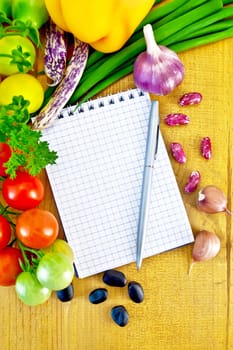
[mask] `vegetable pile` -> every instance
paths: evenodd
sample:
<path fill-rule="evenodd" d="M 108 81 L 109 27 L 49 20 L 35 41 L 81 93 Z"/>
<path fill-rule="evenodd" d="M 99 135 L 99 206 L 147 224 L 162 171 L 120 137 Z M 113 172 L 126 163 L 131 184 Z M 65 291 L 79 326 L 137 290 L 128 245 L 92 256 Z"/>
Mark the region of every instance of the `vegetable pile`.
<path fill-rule="evenodd" d="M 80 0 L 76 1 L 70 0 L 65 1 L 59 0 L 45 0 L 46 6 L 53 21 L 66 32 L 70 32 L 78 39 L 88 44 L 97 50 L 104 52 L 112 52 L 120 49 L 133 33 L 136 28 L 150 10 L 155 0 L 138 0 L 134 1 L 122 0 L 100 0 L 102 1 L 91 0 L 84 2 Z"/>
<path fill-rule="evenodd" d="M 125 11 L 128 1 L 117 1 L 117 8 L 123 11 L 115 14 L 111 6 L 115 1 L 103 0 L 101 2 L 91 1 L 95 13 L 85 15 L 86 3 L 55 0 L 1 0 L 0 5 L 0 174 L 3 180 L 2 189 L 2 196 L 7 205 L 0 204 L 0 286 L 15 285 L 16 293 L 23 302 L 29 305 L 36 305 L 45 302 L 55 289 L 60 300 L 70 300 L 73 294 L 72 281 L 74 274 L 72 250 L 66 242 L 58 238 L 59 227 L 56 219 L 52 213 L 37 207 L 42 203 L 44 196 L 44 189 L 37 175 L 49 164 L 55 164 L 58 155 L 42 137 L 41 129 L 49 126 L 58 116 L 62 108 L 68 104 L 81 103 L 91 98 L 113 83 L 130 73 L 134 73 L 135 85 L 151 93 L 165 95 L 169 93 L 182 82 L 184 75 L 184 67 L 177 54 L 183 51 L 233 36 L 233 0 L 177 0 L 165 1 L 161 0 L 135 1 L 132 11 Z M 199 209 L 209 213 L 222 212 L 233 214 L 227 207 L 226 199 L 221 190 L 211 185 L 201 190 L 196 204 Z M 221 244 L 214 234 L 205 231 L 198 234 L 193 253 L 193 262 L 209 259 L 217 254 Z M 49 85 L 45 92 L 38 77 L 35 73 L 36 54 L 39 49 L 44 51 L 44 71 Z M 168 114 L 165 120 L 168 126 L 177 126 L 189 124 L 191 118 L 183 113 Z M 196 190 L 201 180 L 201 175 L 196 169 L 190 175 L 184 191 L 189 194 Z M 187 161 L 184 149 L 179 142 L 172 142 L 171 147 L 172 156 L 181 164 Z M 187 106 L 201 102 L 202 94 L 194 92 L 182 96 L 179 102 L 179 106 Z M 200 142 L 200 152 L 207 161 L 212 157 L 211 139 L 206 135 Z M 151 68 L 145 82 L 143 67 Z M 46 34 L 43 48 L 40 36 L 42 29 Z M 171 72 L 164 75 L 164 67 Z M 202 248 L 207 251 L 205 255 L 201 254 Z M 101 8 L 101 18 L 96 12 Z M 72 6 L 80 6 L 77 12 Z M 154 83 L 159 78 L 159 87 Z M 128 14 L 127 20 L 121 14 Z M 157 41 L 151 44 L 151 37 Z M 113 17 L 117 25 L 112 25 Z M 70 55 L 68 48 L 73 48 Z M 120 310 L 115 310 L 118 316 Z"/>
<path fill-rule="evenodd" d="M 2 189 L 2 195 L 6 205 L 0 204 L 0 286 L 15 286 L 16 293 L 22 302 L 28 305 L 37 305 L 46 302 L 54 291 L 60 291 L 70 286 L 74 277 L 73 254 L 71 247 L 65 241 L 58 238 L 59 230 L 58 222 L 55 216 L 50 212 L 44 209 L 39 208 L 38 205 L 43 201 L 44 195 L 44 188 L 40 179 L 25 172 L 18 171 L 16 176 L 13 180 L 8 177 L 3 180 Z"/>
<path fill-rule="evenodd" d="M 8 176 L 12 178 L 16 177 L 16 173 L 20 168 L 32 175 L 36 175 L 49 164 L 54 164 L 57 158 L 56 152 L 50 150 L 47 142 L 42 140 L 42 134 L 38 131 L 32 130 L 30 124 L 32 113 L 36 112 L 42 105 L 44 98 L 44 90 L 38 78 L 32 74 L 36 58 L 36 50 L 42 47 L 40 40 L 40 29 L 49 19 L 48 13 L 43 0 L 35 1 L 14 0 L 10 1 L 5 0 L 0 3 L 0 73 L 2 77 L 0 84 L 0 176 Z"/>
<path fill-rule="evenodd" d="M 91 50 L 84 73 L 77 88 L 70 99 L 68 104 L 81 103 L 91 98 L 113 83 L 117 81 L 128 74 L 133 72 L 134 63 L 138 55 L 145 50 L 146 46 L 143 34 L 142 29 L 146 24 L 151 24 L 152 26 L 156 42 L 160 45 L 166 46 L 177 53 L 224 39 L 233 36 L 233 1 L 225 0 L 214 0 L 210 1 L 204 0 L 173 0 L 169 1 L 160 1 L 159 5 L 155 0 L 154 6 L 136 29 L 133 34 L 121 49 L 115 52 L 107 54 L 96 50 Z M 44 105 L 50 99 L 55 87 L 50 87 L 46 90 Z"/>
<path fill-rule="evenodd" d="M 11 103 L 7 105 L 0 105 L 0 175 L 5 176 L 7 175 L 14 178 L 18 169 L 22 168 L 30 174 L 35 175 L 39 174 L 42 169 L 48 164 L 54 164 L 57 158 L 56 152 L 49 149 L 49 144 L 45 141 L 41 140 L 42 133 L 39 131 L 32 130 L 28 123 L 30 119 L 30 115 L 27 107 L 29 103 L 21 96 L 14 96 Z"/>

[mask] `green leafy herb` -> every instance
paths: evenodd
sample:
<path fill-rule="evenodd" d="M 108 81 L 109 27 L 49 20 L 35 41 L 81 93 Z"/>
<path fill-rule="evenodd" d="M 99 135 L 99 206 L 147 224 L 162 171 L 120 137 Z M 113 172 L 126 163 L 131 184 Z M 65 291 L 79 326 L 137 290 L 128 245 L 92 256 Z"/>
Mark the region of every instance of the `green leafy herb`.
<path fill-rule="evenodd" d="M 57 157 L 57 152 L 49 150 L 49 145 L 47 141 L 41 141 L 42 134 L 41 131 L 33 130 L 28 123 L 30 120 L 30 115 L 27 108 L 30 103 L 21 96 L 13 97 L 12 103 L 8 105 L 0 105 L 0 142 L 6 143 L 10 146 L 12 153 L 11 157 L 5 164 L 7 169 L 6 172 L 12 179 L 16 176 L 16 172 L 19 167 L 21 167 L 32 175 L 37 175 L 47 164 L 55 164 Z"/>

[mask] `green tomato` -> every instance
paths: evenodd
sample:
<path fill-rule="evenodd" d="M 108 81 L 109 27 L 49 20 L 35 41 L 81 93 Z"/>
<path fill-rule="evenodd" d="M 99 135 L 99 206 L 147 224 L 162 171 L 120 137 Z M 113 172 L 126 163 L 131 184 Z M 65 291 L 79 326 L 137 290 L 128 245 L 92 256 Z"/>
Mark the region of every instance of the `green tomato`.
<path fill-rule="evenodd" d="M 26 304 L 31 306 L 36 305 L 42 304 L 48 300 L 52 292 L 51 290 L 40 284 L 35 274 L 31 272 L 26 271 L 19 274 L 16 280 L 16 293 L 21 301 Z"/>
<path fill-rule="evenodd" d="M 25 73 L 32 69 L 35 62 L 36 56 L 36 51 L 34 46 L 32 42 L 28 38 L 18 35 L 13 35 L 11 36 L 5 36 L 0 39 L 0 74 L 6 76 L 21 72 Z"/>
<path fill-rule="evenodd" d="M 48 21 L 49 17 L 47 9 L 45 5 L 45 1 L 43 0 L 12 0 L 12 4 L 11 6 L 13 19 L 16 19 L 21 21 L 26 22 L 30 21 L 33 27 L 37 29 L 40 29 L 42 25 L 46 23 Z"/>
<path fill-rule="evenodd" d="M 73 251 L 71 247 L 65 240 L 61 239 L 57 239 L 48 247 L 43 249 L 43 252 L 47 254 L 47 253 L 51 252 L 54 253 L 61 253 L 69 257 L 72 262 L 74 261 L 74 256 Z"/>
<path fill-rule="evenodd" d="M 41 259 L 39 263 L 37 268 L 36 275 L 40 283 L 47 288 L 53 290 L 60 290 L 65 288 L 69 286 L 73 280 L 74 274 L 74 268 L 70 258 L 65 255 L 61 253 L 50 252 L 44 255 Z"/>
<path fill-rule="evenodd" d="M 5 78 L 0 84 L 0 104 L 5 105 L 12 103 L 13 96 L 22 96 L 25 100 L 29 101 L 28 112 L 33 113 L 37 111 L 41 106 L 43 102 L 44 98 L 44 92 L 43 87 L 39 80 L 31 74 L 27 73 L 17 73 L 19 74 L 14 74 Z"/>

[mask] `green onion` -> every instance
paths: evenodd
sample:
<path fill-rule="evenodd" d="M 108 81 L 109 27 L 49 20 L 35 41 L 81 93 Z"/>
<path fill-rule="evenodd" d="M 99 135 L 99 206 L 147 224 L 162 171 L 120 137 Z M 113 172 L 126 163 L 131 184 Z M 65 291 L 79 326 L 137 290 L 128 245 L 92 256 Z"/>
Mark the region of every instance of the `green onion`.
<path fill-rule="evenodd" d="M 218 32 L 223 31 L 229 28 L 233 28 L 233 19 L 227 19 L 229 20 L 218 21 L 220 22 L 214 23 L 212 24 L 207 27 L 201 28 L 193 33 L 193 37 L 196 37 L 203 36 L 207 34 L 214 33 Z"/>
<path fill-rule="evenodd" d="M 124 48 L 124 49 L 117 52 L 113 55 L 109 55 L 105 61 L 104 59 L 102 64 L 97 66 L 95 70 L 89 74 L 88 72 L 82 76 L 78 89 L 74 93 L 71 98 L 70 102 L 71 104 L 75 102 L 90 89 L 96 84 L 103 79 L 109 76 L 114 69 L 128 61 L 129 57 L 136 58 L 139 53 L 145 49 L 145 41 L 143 37 L 134 43 L 129 46 Z"/>
<path fill-rule="evenodd" d="M 173 20 L 176 19 L 185 14 L 189 14 L 189 12 L 200 5 L 210 0 L 190 0 L 185 3 L 183 1 L 181 4 L 182 6 L 174 8 L 174 10 L 166 16 L 165 16 L 155 24 L 155 28 L 158 28 L 167 23 L 169 23 Z"/>
<path fill-rule="evenodd" d="M 184 0 L 176 0 L 167 3 L 162 6 L 153 8 L 150 12 L 141 23 L 135 31 L 135 32 L 131 37 L 126 44 L 127 45 L 134 42 L 142 37 L 142 28 L 147 24 L 152 24 L 154 29 L 160 28 L 163 24 L 170 23 L 170 21 L 175 19 L 187 13 L 191 10 L 208 1 L 209 0 L 189 0 L 184 4 Z"/>
<path fill-rule="evenodd" d="M 78 106 L 84 102 L 90 99 L 94 96 L 99 93 L 103 90 L 109 86 L 113 83 L 117 81 L 127 75 L 131 73 L 133 69 L 134 61 L 134 59 L 132 62 L 128 62 L 126 66 L 122 66 L 121 69 L 116 71 L 109 76 L 105 79 L 96 84 L 92 89 L 88 91 L 88 92 L 79 102 Z M 72 101 L 69 102 L 72 103 Z"/>
<path fill-rule="evenodd" d="M 206 27 L 207 29 L 209 25 L 210 25 L 223 19 L 226 18 L 233 16 L 233 7 L 228 7 L 212 14 L 207 17 L 206 16 L 197 22 L 193 23 L 190 25 L 177 32 L 176 32 L 174 36 L 171 36 L 165 40 L 163 40 L 163 45 L 169 45 L 173 43 L 185 40 L 185 38 L 190 38 L 192 34 L 196 31 Z"/>
<path fill-rule="evenodd" d="M 142 29 L 144 25 L 160 20 L 165 17 L 169 14 L 174 13 L 176 9 L 183 5 L 184 1 L 185 0 L 176 0 L 164 4 L 164 5 L 152 8 L 152 9 L 142 22 L 140 24 L 136 30 L 137 33 L 137 31 Z"/>
<path fill-rule="evenodd" d="M 231 27 L 227 29 L 216 33 L 212 33 L 208 35 L 188 40 L 183 41 L 169 46 L 170 48 L 171 49 L 178 53 L 179 52 L 185 51 L 194 48 L 208 44 L 232 37 L 233 37 L 233 27 Z"/>
<path fill-rule="evenodd" d="M 209 1 L 200 6 L 169 22 L 156 29 L 155 36 L 157 41 L 161 42 L 161 41 L 174 34 L 181 30 L 184 30 L 185 27 L 192 24 L 198 20 L 198 21 L 203 18 L 207 19 L 209 15 L 213 13 L 222 8 L 222 2 L 221 0 L 217 0 L 215 1 Z"/>

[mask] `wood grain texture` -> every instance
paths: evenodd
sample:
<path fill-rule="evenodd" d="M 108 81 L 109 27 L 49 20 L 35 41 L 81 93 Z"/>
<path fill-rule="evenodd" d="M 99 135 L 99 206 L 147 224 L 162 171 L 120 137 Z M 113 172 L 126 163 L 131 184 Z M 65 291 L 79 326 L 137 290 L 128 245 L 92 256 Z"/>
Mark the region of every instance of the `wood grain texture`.
<path fill-rule="evenodd" d="M 8 350 L 133 350 L 179 350 L 233 350 L 233 313 L 232 222 L 233 218 L 222 213 L 211 215 L 199 212 L 195 207 L 197 193 L 187 195 L 182 192 L 191 170 L 199 170 L 202 178 L 201 186 L 212 184 L 219 186 L 227 195 L 229 207 L 233 208 L 233 173 L 232 169 L 233 147 L 233 105 L 232 88 L 233 66 L 233 38 L 179 54 L 186 68 L 185 80 L 171 95 L 159 98 L 160 106 L 161 129 L 168 149 L 170 142 L 177 141 L 183 143 L 188 159 L 187 164 L 179 165 L 171 158 L 172 165 L 181 191 L 194 234 L 203 229 L 215 232 L 221 238 L 221 250 L 219 255 L 213 260 L 195 265 L 189 278 L 188 270 L 191 257 L 192 245 L 187 246 L 143 260 L 142 268 L 138 273 L 134 263 L 119 269 L 126 274 L 128 280 L 136 280 L 144 286 L 145 298 L 143 304 L 135 304 L 127 297 L 127 289 L 109 287 L 109 298 L 104 304 L 91 305 L 88 300 L 88 295 L 94 288 L 103 287 L 102 274 L 81 280 L 74 279 L 75 298 L 69 303 L 60 303 L 54 294 L 47 303 L 36 307 L 29 307 L 22 304 L 17 298 L 13 287 L 0 287 L 1 319 L 0 337 L 1 341 L 1 349 Z M 188 126 L 171 128 L 164 124 L 163 120 L 167 113 L 186 111 L 192 121 Z M 130 320 L 126 327 L 120 328 L 113 323 L 110 316 L 110 308 L 119 304 L 125 305 L 129 312 Z M 191 91 L 199 91 L 204 95 L 201 105 L 184 108 L 178 107 L 177 100 L 182 94 Z M 131 74 L 103 92 L 101 96 L 135 87 Z M 207 162 L 200 154 L 200 139 L 205 136 L 211 137 L 213 148 L 213 158 Z M 43 207 L 57 214 L 47 178 L 44 173 L 40 175 L 46 187 L 46 196 Z M 41 69 L 41 61 L 37 67 Z"/>

